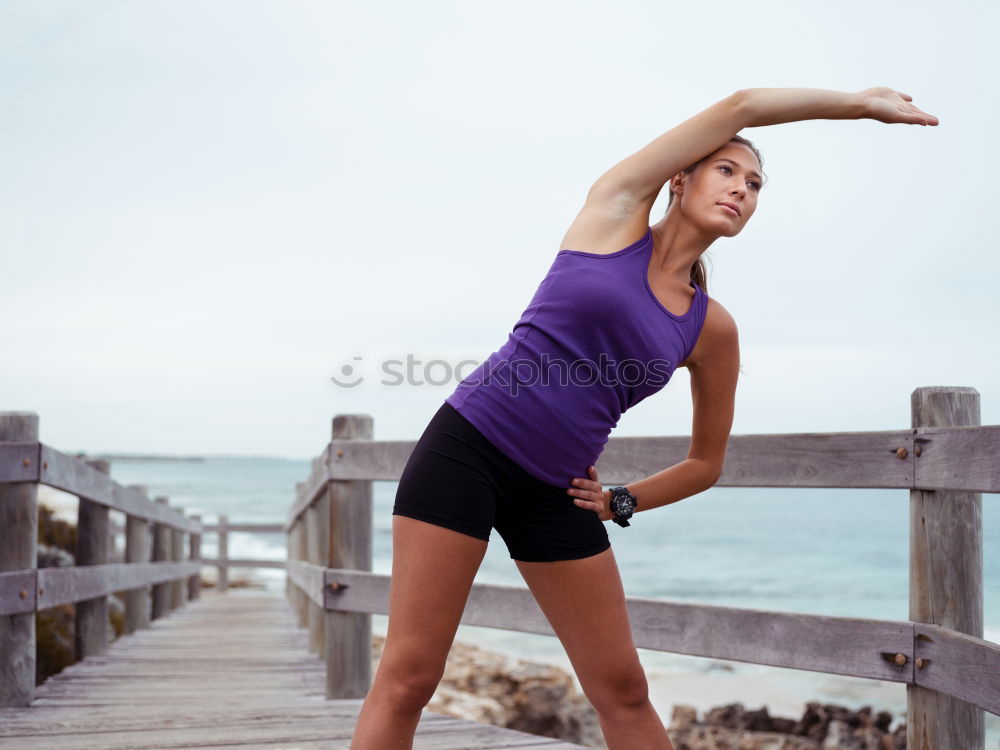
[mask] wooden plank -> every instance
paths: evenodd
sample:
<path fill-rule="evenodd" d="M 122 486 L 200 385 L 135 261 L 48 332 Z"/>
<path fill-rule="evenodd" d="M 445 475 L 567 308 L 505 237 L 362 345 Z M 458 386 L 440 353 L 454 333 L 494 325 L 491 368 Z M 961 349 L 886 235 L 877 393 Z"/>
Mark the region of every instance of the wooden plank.
<path fill-rule="evenodd" d="M 200 571 L 201 562 L 188 560 L 179 562 L 117 563 L 81 567 L 43 568 L 38 570 L 38 610 L 105 595 L 111 593 L 190 576 Z"/>
<path fill-rule="evenodd" d="M 327 561 L 325 557 L 321 557 L 321 540 L 322 534 L 320 517 L 321 513 L 320 504 L 324 498 L 321 497 L 309 507 L 302 517 L 306 526 L 305 540 L 306 546 L 305 557 L 306 561 L 320 566 L 325 566 Z M 326 615 L 323 606 L 323 600 L 321 596 L 314 600 L 310 600 L 307 609 L 307 619 L 310 636 L 309 643 L 309 650 L 314 653 L 319 654 L 323 651 L 325 620 Z"/>
<path fill-rule="evenodd" d="M 283 533 L 285 529 L 284 523 L 244 523 L 242 524 L 230 524 L 225 527 L 230 531 L 235 531 L 257 533 Z M 191 515 L 191 519 L 198 519 L 201 524 L 201 529 L 203 534 L 212 533 L 216 533 L 220 528 L 218 524 L 206 524 L 200 522 L 201 516 Z M 124 533 L 125 529 L 122 525 L 111 524 L 113 533 Z"/>
<path fill-rule="evenodd" d="M 324 605 L 323 591 L 324 587 L 324 566 L 317 565 L 300 560 L 288 560 L 285 564 L 289 577 L 295 586 L 305 594 L 310 600 L 319 605 Z M 364 611 L 362 610 L 350 610 L 354 611 Z"/>
<path fill-rule="evenodd" d="M 284 524 L 278 523 L 238 523 L 236 524 L 227 524 L 225 528 L 229 531 L 260 533 L 284 533 L 285 529 Z M 202 524 L 202 529 L 203 533 L 212 533 L 217 532 L 221 527 L 217 524 Z"/>
<path fill-rule="evenodd" d="M 229 586 L 228 561 L 229 556 L 228 549 L 228 516 L 223 514 L 219 516 L 219 522 L 217 525 L 217 545 L 218 555 L 216 559 L 217 567 L 217 587 L 219 591 L 224 592 L 228 590 Z"/>
<path fill-rule="evenodd" d="M 930 624 L 916 623 L 915 628 L 915 681 L 918 685 L 954 697 L 1000 716 L 1000 644 Z"/>
<path fill-rule="evenodd" d="M 19 573 L 36 568 L 38 523 L 37 500 L 37 483 L 31 479 L 9 483 L 0 483 L 0 573 L 12 572 Z M 35 615 L 32 611 L 0 615 L 0 706 L 27 706 L 35 693 L 36 646 Z M 35 442 L 39 438 L 39 416 L 32 412 L 0 412 L 0 440 Z M 22 467 L 37 469 L 37 460 L 31 456 L 32 449 L 28 449 L 22 460 Z"/>
<path fill-rule="evenodd" d="M 0 750 L 43 747 L 47 750 L 173 750 L 293 749 L 347 750 L 362 700 L 325 700 L 324 663 L 307 652 L 307 632 L 296 625 L 294 613 L 284 598 L 268 593 L 233 590 L 223 595 L 213 590 L 145 629 L 117 640 L 106 654 L 89 658 L 46 680 L 31 707 L 0 709 Z M 467 721 L 423 711 L 414 747 L 423 750 L 513 749 L 582 750 L 578 745 Z"/>
<path fill-rule="evenodd" d="M 913 624 L 908 622 L 782 612 L 658 601 L 651 599 L 629 598 L 628 607 L 637 646 L 661 651 L 896 682 L 912 681 Z M 894 661 L 899 657 L 905 658 L 903 665 Z"/>
<path fill-rule="evenodd" d="M 915 429 L 914 445 L 920 448 L 920 453 L 915 462 L 915 488 L 930 490 L 958 490 L 994 493 L 1000 492 L 1000 428 L 994 425 L 986 426 L 943 426 L 921 427 Z"/>
<path fill-rule="evenodd" d="M 372 569 L 373 507 L 372 481 L 356 479 L 347 481 L 331 481 L 326 486 L 327 527 L 325 531 L 327 558 L 323 562 L 328 567 L 368 571 Z M 338 611 L 324 611 L 324 651 L 327 668 L 326 698 L 353 698 L 366 696 L 372 682 L 371 659 L 367 657 L 371 642 L 371 614 L 366 612 L 351 613 Z M 372 417 L 362 414 L 339 414 L 333 419 L 331 439 L 336 440 L 371 441 L 374 429 Z M 323 607 L 323 587 L 321 578 L 320 600 Z"/>
<path fill-rule="evenodd" d="M 77 548 L 75 561 L 77 566 L 97 566 L 109 563 L 108 556 L 110 536 L 109 508 L 80 497 L 78 501 Z M 74 634 L 76 659 L 80 659 L 106 651 L 109 640 L 108 600 L 105 592 L 95 597 L 78 600 L 75 607 L 75 625 Z M 85 463 L 103 474 L 110 474 L 110 462 L 105 459 L 86 459 Z"/>
<path fill-rule="evenodd" d="M 261 560 L 238 558 L 226 558 L 225 563 L 228 567 L 259 568 L 271 568 L 282 569 L 286 567 L 286 562 L 283 560 Z M 205 567 L 214 567 L 220 564 L 220 558 L 202 558 L 201 561 Z"/>
<path fill-rule="evenodd" d="M 201 590 L 201 576 L 200 567 L 204 565 L 201 560 L 201 534 L 196 533 L 192 533 L 189 538 L 189 555 L 188 559 L 199 563 L 199 571 L 191 575 L 187 581 L 187 596 L 189 600 L 195 600 L 199 598 Z M 201 518 L 198 514 L 191 517 L 195 521 L 200 522 Z"/>
<path fill-rule="evenodd" d="M 327 445 L 320 456 L 313 459 L 310 475 L 305 481 L 297 484 L 295 498 L 290 509 L 284 528 L 288 531 L 302 513 L 318 496 L 322 492 L 330 478 L 328 463 L 328 457 L 331 447 Z"/>
<path fill-rule="evenodd" d="M 965 489 L 983 492 L 1000 492 L 1000 426 L 987 426 L 827 433 L 750 434 L 730 436 L 725 465 L 717 486 L 911 489 L 916 487 Z M 292 521 L 315 499 L 324 483 L 335 480 L 397 480 L 417 441 L 378 441 L 362 439 L 333 439 L 314 461 L 309 479 L 301 486 L 284 527 L 286 532 Z M 606 483 L 624 484 L 645 477 L 686 458 L 691 438 L 684 436 L 610 437 L 596 467 Z M 922 452 L 935 443 L 917 476 L 913 448 L 920 444 Z"/>
<path fill-rule="evenodd" d="M 912 680 L 913 623 L 790 613 L 673 602 L 638 598 L 626 599 L 636 646 L 653 650 L 906 683 Z M 528 588 L 474 583 L 461 620 L 462 624 L 495 627 L 514 631 L 555 635 Z M 332 568 L 324 573 L 326 609 L 388 614 L 389 576 Z M 897 664 L 895 660 L 897 653 L 905 657 L 904 665 Z"/>
<path fill-rule="evenodd" d="M 163 523 L 155 523 L 152 528 L 152 561 L 157 562 L 171 562 L 171 527 Z M 156 619 L 166 616 L 172 608 L 171 585 L 165 581 L 155 582 L 152 588 L 152 599 L 151 618 Z M 154 498 L 156 504 L 166 507 L 168 503 L 168 498 L 164 496 L 158 496 Z"/>
<path fill-rule="evenodd" d="M 416 444 L 416 440 L 390 441 L 356 440 L 336 439 L 330 442 L 330 478 L 340 480 L 364 479 L 379 480 L 398 480 L 406 463 Z"/>
<path fill-rule="evenodd" d="M 759 434 L 731 436 L 724 469 L 718 486 L 797 487 L 908 488 L 913 487 L 912 430 L 824 433 Z M 649 475 L 685 458 L 690 444 L 688 436 L 618 437 L 609 439 L 597 465 L 602 480 L 608 483 L 627 483 Z M 416 441 L 380 441 L 339 439 L 329 443 L 329 479 L 351 479 L 398 480 Z M 905 449 L 906 453 L 901 459 L 899 448 Z"/>
<path fill-rule="evenodd" d="M 984 615 L 982 501 L 980 494 L 966 491 L 939 491 L 914 489 L 910 491 L 909 538 L 909 620 L 939 626 L 977 637 L 982 637 Z M 985 740 L 985 718 L 980 708 L 950 695 L 926 688 L 918 683 L 907 690 L 907 746 L 921 748 L 982 748 Z M 925 429 L 977 425 L 980 420 L 979 394 L 975 389 L 956 387 L 916 388 L 911 395 L 911 419 L 913 427 Z M 946 462 L 933 456 L 941 452 L 937 446 L 941 438 L 925 433 L 929 440 L 921 444 L 921 455 L 915 460 L 922 465 L 925 454 L 936 468 L 931 471 L 939 475 L 951 471 Z M 951 672 L 952 678 L 965 678 L 960 673 Z"/>
<path fill-rule="evenodd" d="M 913 481 L 912 431 L 895 430 L 889 431 L 825 433 L 800 433 L 773 435 L 735 435 L 730 441 L 724 472 L 718 482 L 718 486 L 877 488 L 910 488 Z"/>
<path fill-rule="evenodd" d="M 126 515 L 125 562 L 132 564 L 144 564 L 151 561 L 151 540 L 148 520 Z M 125 595 L 125 632 L 130 633 L 149 626 L 151 619 L 151 590 L 147 583 L 127 589 Z M 144 485 L 132 485 L 132 488 L 145 497 L 148 493 L 148 488 Z"/>
<path fill-rule="evenodd" d="M 184 552 L 185 540 L 185 532 L 173 528 L 170 533 L 170 561 L 177 562 L 185 560 Z M 170 581 L 171 593 L 171 608 L 176 609 L 184 605 L 187 600 L 187 582 L 186 578 L 177 578 Z"/>
<path fill-rule="evenodd" d="M 61 453 L 41 443 L 41 470 L 39 482 L 87 499 L 112 509 L 122 511 L 129 515 L 163 524 L 170 527 L 190 531 L 200 531 L 200 527 L 177 510 L 151 502 L 142 494 L 134 489 L 121 486 L 106 475 L 89 466 L 83 461 Z"/>

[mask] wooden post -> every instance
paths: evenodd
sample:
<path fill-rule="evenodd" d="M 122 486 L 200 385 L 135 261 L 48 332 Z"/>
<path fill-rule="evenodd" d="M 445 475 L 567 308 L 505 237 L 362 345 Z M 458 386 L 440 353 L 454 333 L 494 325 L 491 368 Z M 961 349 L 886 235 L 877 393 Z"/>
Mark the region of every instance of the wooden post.
<path fill-rule="evenodd" d="M 319 550 L 318 564 L 326 566 L 330 558 L 329 542 L 330 524 L 330 500 L 328 492 L 324 492 L 317 501 L 318 512 L 319 538 L 318 542 Z M 326 633 L 327 621 L 325 607 L 320 607 L 321 621 L 319 636 L 320 640 L 318 652 L 319 656 L 325 660 L 326 656 L 327 640 Z"/>
<path fill-rule="evenodd" d="M 293 543 L 294 533 L 293 528 L 289 528 L 286 532 L 286 560 L 295 560 L 293 552 Z M 294 603 L 294 590 L 295 588 L 286 568 L 285 591 L 286 598 L 290 603 Z M 296 498 L 299 496 L 302 490 L 303 483 L 296 483 Z"/>
<path fill-rule="evenodd" d="M 294 548 L 295 533 L 293 524 L 286 533 L 286 556 L 288 560 L 296 560 Z M 296 600 L 296 588 L 286 571 L 285 589 L 286 597 L 290 603 L 294 605 Z M 298 498 L 304 490 L 304 482 L 299 482 L 295 484 L 296 498 Z"/>
<path fill-rule="evenodd" d="M 184 543 L 185 531 L 173 527 L 170 531 L 171 551 L 171 560 L 175 562 L 182 562 L 184 559 Z M 186 600 L 187 589 L 186 578 L 179 577 L 171 582 L 171 609 L 177 609 L 183 606 Z"/>
<path fill-rule="evenodd" d="M 35 611 L 12 615 L 0 615 L 0 707 L 19 707 L 29 705 L 35 695 L 36 649 Z M 0 483 L 0 572 L 35 569 L 37 564 L 37 484 L 33 482 Z M 34 412 L 2 412 L 0 416 L 0 441 L 23 442 L 37 442 L 39 435 L 39 417 Z M 36 460 L 37 451 L 33 451 L 21 458 L 21 466 Z M 23 598 L 35 598 L 35 592 L 23 589 Z"/>
<path fill-rule="evenodd" d="M 315 564 L 324 565 L 326 561 L 320 560 L 320 511 L 318 502 L 314 502 L 305 512 L 306 520 L 306 544 L 307 548 L 305 557 L 308 562 Z M 316 603 L 310 598 L 306 597 L 307 616 L 309 632 L 309 652 L 320 654 L 322 650 L 321 642 L 323 637 L 324 625 L 324 608 Z"/>
<path fill-rule="evenodd" d="M 368 480 L 328 481 L 326 493 L 329 499 L 329 543 L 327 567 L 370 571 L 372 567 L 372 482 Z M 363 698 L 371 685 L 371 614 L 326 610 L 326 698 Z M 338 415 L 333 420 L 332 439 L 373 439 L 373 419 L 368 415 Z"/>
<path fill-rule="evenodd" d="M 149 522 L 145 519 L 126 515 L 125 563 L 142 563 L 151 561 L 151 548 Z M 151 620 L 151 586 L 145 585 L 126 591 L 124 633 L 131 633 L 143 628 L 149 627 Z M 135 484 L 128 487 L 148 496 L 148 486 Z"/>
<path fill-rule="evenodd" d="M 229 586 L 228 565 L 228 515 L 222 515 L 218 517 L 218 538 L 217 589 L 220 593 L 227 591 Z"/>
<path fill-rule="evenodd" d="M 107 564 L 109 543 L 109 508 L 83 498 L 78 499 L 77 550 L 75 562 L 77 566 Z M 75 606 L 75 653 L 78 661 L 90 656 L 106 653 L 110 635 L 107 594 L 92 599 L 78 601 Z M 84 462 L 105 475 L 110 473 L 110 462 L 103 459 L 89 459 Z"/>
<path fill-rule="evenodd" d="M 914 622 L 930 623 L 982 638 L 984 617 L 982 520 L 981 493 L 961 491 L 933 491 L 911 490 L 910 495 L 910 582 L 909 619 Z M 907 747 L 913 750 L 983 750 L 985 743 L 985 723 L 982 709 L 930 689 L 907 684 Z M 911 395 L 911 427 L 973 426 L 981 424 L 979 392 L 972 388 L 956 387 L 927 387 L 915 389 Z M 928 663 L 921 668 L 918 661 L 914 668 L 956 673 L 962 669 L 962 663 Z M 914 440 L 921 453 L 913 458 L 919 467 L 920 456 L 936 450 L 932 439 L 928 441 Z M 920 657 L 921 643 L 918 638 L 914 645 L 914 658 Z"/>
<path fill-rule="evenodd" d="M 169 561 L 171 554 L 171 528 L 161 523 L 153 523 L 153 551 L 152 558 L 154 562 Z M 170 611 L 172 602 L 171 583 L 167 581 L 160 583 L 154 584 L 152 588 L 152 618 L 156 619 L 166 616 Z M 169 498 L 162 496 L 157 496 L 154 501 L 166 505 Z"/>
<path fill-rule="evenodd" d="M 200 598 L 201 582 L 201 572 L 199 568 L 187 581 L 188 600 L 193 601 Z M 189 536 L 189 560 L 201 560 L 201 533 L 191 533 Z M 201 523 L 201 515 L 192 515 L 192 520 Z"/>
<path fill-rule="evenodd" d="M 303 561 L 308 561 L 308 551 L 307 547 L 309 514 L 307 508 L 300 515 L 295 525 L 295 541 L 296 559 Z M 296 608 L 299 626 L 308 627 L 308 617 L 309 597 L 303 589 L 297 589 Z"/>

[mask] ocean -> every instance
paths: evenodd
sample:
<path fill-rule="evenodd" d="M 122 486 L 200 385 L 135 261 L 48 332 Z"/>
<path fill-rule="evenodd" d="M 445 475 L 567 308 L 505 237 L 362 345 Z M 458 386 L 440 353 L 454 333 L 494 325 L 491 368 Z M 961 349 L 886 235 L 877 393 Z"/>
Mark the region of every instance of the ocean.
<path fill-rule="evenodd" d="M 717 487 L 656 510 L 636 514 L 629 529 L 607 524 L 627 596 L 789 612 L 899 620 L 908 620 L 908 491 L 902 490 L 749 488 Z M 699 709 L 741 700 L 749 709 L 767 705 L 772 715 L 795 716 L 809 699 L 892 711 L 899 718 L 905 717 L 905 685 L 721 660 L 640 650 L 640 657 L 649 674 L 654 701 L 666 722 L 673 704 L 690 703 Z M 232 523 L 283 523 L 297 483 L 307 478 L 311 461 L 257 457 L 209 457 L 199 461 L 128 459 L 111 461 L 111 475 L 120 484 L 148 484 L 150 496 L 166 495 L 172 504 L 211 523 L 224 513 Z M 1000 642 L 1000 497 L 983 494 L 985 639 Z M 456 638 L 523 658 L 570 666 L 561 647 L 552 637 L 461 625 Z M 391 512 L 396 482 L 374 481 L 374 572 L 389 574 L 391 567 Z M 280 560 L 286 555 L 282 534 L 230 533 L 230 556 Z M 519 585 L 524 582 L 495 531 L 476 582 Z M 258 568 L 252 575 L 276 591 L 284 590 L 284 571 Z M 986 713 L 988 748 L 1000 748 L 1000 718 Z M 212 533 L 203 538 L 203 556 L 216 556 L 216 541 Z M 384 635 L 387 617 L 373 614 L 373 631 Z M 231 578 L 243 575 L 242 569 L 231 569 Z"/>

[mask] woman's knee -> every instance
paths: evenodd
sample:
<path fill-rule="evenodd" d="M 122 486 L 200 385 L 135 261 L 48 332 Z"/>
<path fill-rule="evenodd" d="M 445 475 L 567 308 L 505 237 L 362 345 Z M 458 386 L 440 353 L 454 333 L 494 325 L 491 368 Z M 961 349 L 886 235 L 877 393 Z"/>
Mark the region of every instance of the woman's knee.
<path fill-rule="evenodd" d="M 401 714 L 410 714 L 419 712 L 429 703 L 443 675 L 445 665 L 432 663 L 424 658 L 398 659 L 388 663 L 380 663 L 376 678 L 382 698 L 387 701 L 394 711 Z"/>
<path fill-rule="evenodd" d="M 637 664 L 619 667 L 596 679 L 589 680 L 589 684 L 583 684 L 584 691 L 589 701 L 599 713 L 607 714 L 642 707 L 649 701 L 649 690 L 647 678 L 641 664 Z"/>

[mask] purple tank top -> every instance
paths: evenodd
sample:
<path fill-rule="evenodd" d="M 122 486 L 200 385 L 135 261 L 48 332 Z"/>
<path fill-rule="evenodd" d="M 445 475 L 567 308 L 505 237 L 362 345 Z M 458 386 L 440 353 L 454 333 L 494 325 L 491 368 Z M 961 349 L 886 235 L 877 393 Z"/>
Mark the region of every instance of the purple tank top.
<path fill-rule="evenodd" d="M 690 308 L 680 316 L 666 309 L 654 295 L 647 276 L 654 242 L 650 228 L 641 239 L 617 252 L 598 254 L 566 249 L 559 250 L 529 304 L 510 333 L 507 341 L 459 383 L 446 401 L 479 430 L 496 447 L 532 475 L 549 484 L 568 488 L 573 477 L 587 477 L 587 467 L 596 461 L 623 412 L 664 387 L 678 365 L 691 353 L 704 322 L 708 295 L 692 281 L 695 292 Z"/>

